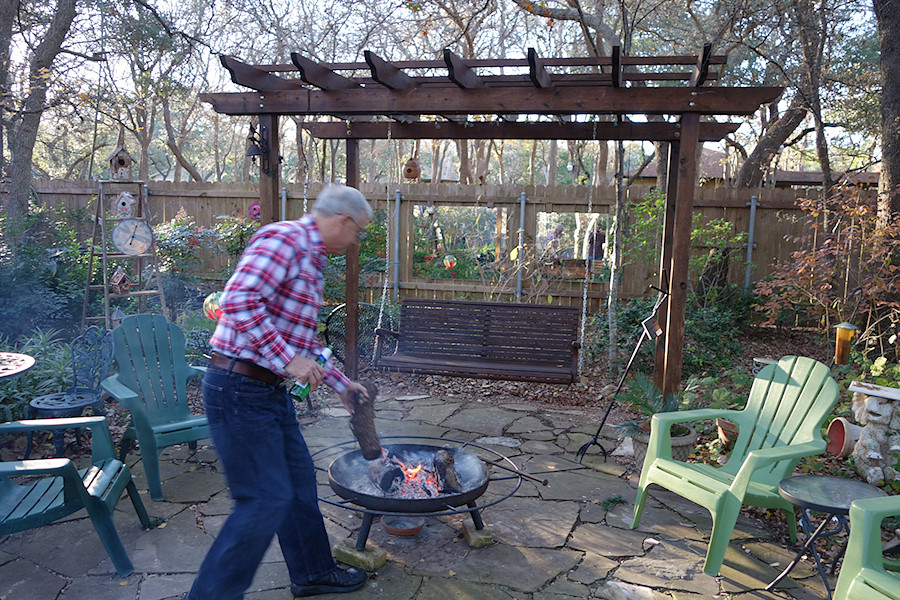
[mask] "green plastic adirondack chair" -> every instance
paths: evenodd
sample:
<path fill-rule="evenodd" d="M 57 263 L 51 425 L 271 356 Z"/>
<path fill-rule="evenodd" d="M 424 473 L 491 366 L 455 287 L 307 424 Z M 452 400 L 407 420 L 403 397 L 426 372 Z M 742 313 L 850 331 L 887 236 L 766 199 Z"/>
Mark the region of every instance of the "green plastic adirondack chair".
<path fill-rule="evenodd" d="M 857 500 L 852 503 L 849 513 L 850 519 L 850 534 L 844 559 L 833 596 L 833 600 L 900 600 L 900 574 L 886 571 L 883 561 L 881 527 L 883 520 L 888 517 L 900 515 L 900 496 L 890 496 Z"/>
<path fill-rule="evenodd" d="M 0 434 L 76 428 L 87 428 L 92 431 L 91 466 L 79 471 L 68 458 L 0 462 L 0 535 L 5 535 L 49 524 L 85 508 L 118 574 L 123 577 L 132 573 L 134 569 L 115 528 L 112 514 L 123 491 L 127 491 L 143 528 L 150 527 L 149 518 L 126 465 L 115 458 L 115 450 L 105 416 L 16 421 L 0 424 Z M 28 478 L 22 485 L 10 479 L 15 477 L 49 475 L 39 479 Z"/>
<path fill-rule="evenodd" d="M 632 528 L 639 526 L 649 484 L 657 484 L 710 510 L 713 522 L 711 537 L 703 569 L 709 575 L 718 575 L 742 504 L 766 508 L 782 508 L 785 512 L 792 541 L 796 542 L 796 517 L 791 504 L 780 496 L 777 489 L 779 482 L 791 474 L 801 458 L 823 452 L 827 446 L 819 430 L 837 401 L 838 389 L 827 366 L 809 358 L 788 356 L 761 370 L 754 380 L 746 406 L 742 411 L 705 409 L 655 414 L 651 420 L 651 436 L 640 479 L 635 505 Z M 722 467 L 676 461 L 671 457 L 670 430 L 672 424 L 713 419 L 718 417 L 729 419 L 738 426 L 738 436 L 728 462 Z"/>
<path fill-rule="evenodd" d="M 192 414 L 188 406 L 186 388 L 188 379 L 203 373 L 205 368 L 189 366 L 185 357 L 185 341 L 183 333 L 177 325 L 169 322 L 162 315 L 141 314 L 125 317 L 113 332 L 117 373 L 101 382 L 102 387 L 131 413 L 131 420 L 121 442 L 120 460 L 124 460 L 134 440 L 139 443 L 150 495 L 153 500 L 163 500 L 158 460 L 161 452 L 165 447 L 187 442 L 196 448 L 196 441 L 210 436 L 207 416 Z"/>

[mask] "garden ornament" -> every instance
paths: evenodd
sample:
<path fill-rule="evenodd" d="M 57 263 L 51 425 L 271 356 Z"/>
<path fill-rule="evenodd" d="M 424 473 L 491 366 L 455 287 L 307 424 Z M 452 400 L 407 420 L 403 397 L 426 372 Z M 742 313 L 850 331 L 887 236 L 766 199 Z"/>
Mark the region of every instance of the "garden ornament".
<path fill-rule="evenodd" d="M 124 191 L 118 194 L 116 201 L 116 211 L 117 217 L 123 218 L 132 217 L 134 216 L 134 205 L 136 204 L 136 200 L 131 193 Z"/>
<path fill-rule="evenodd" d="M 261 219 L 261 206 L 259 201 L 255 201 L 249 205 L 247 210 L 248 216 L 251 220 L 260 221 Z"/>
<path fill-rule="evenodd" d="M 876 396 L 855 392 L 852 401 L 852 409 L 855 420 L 863 426 L 853 453 L 857 472 L 871 485 L 881 481 L 893 481 L 898 473 L 892 466 L 894 462 L 893 453 L 900 452 L 900 436 L 897 432 L 897 428 L 900 424 L 900 417 L 890 400 Z"/>

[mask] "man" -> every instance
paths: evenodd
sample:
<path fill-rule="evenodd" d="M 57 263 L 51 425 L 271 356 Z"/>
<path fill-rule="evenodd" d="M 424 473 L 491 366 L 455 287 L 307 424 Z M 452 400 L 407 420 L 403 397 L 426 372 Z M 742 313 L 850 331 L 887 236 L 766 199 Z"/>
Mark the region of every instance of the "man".
<path fill-rule="evenodd" d="M 308 382 L 312 390 L 324 382 L 338 393 L 344 406 L 353 413 L 356 393 L 367 395 L 362 385 L 350 381 L 329 360 L 323 367 L 315 362 L 322 345 L 316 340 L 318 313 L 323 301 L 323 270 L 329 254 L 341 254 L 359 239 L 373 213 L 360 191 L 341 185 L 327 185 L 318 196 L 311 213 L 298 220 L 273 223 L 262 227 L 252 238 L 225 290 L 222 317 L 210 342 L 214 352 L 202 386 L 212 436 L 230 488 L 235 507 L 209 551 L 187 597 L 191 600 L 228 600 L 241 599 L 276 532 L 290 576 L 294 596 L 353 591 L 366 584 L 366 572 L 355 569 L 344 570 L 336 567 L 318 504 L 314 464 L 299 429 L 293 405 L 282 382 L 287 378 Z"/>
<path fill-rule="evenodd" d="M 543 254 L 545 258 L 550 258 L 554 260 L 559 260 L 560 243 L 563 230 L 563 225 L 557 224 L 551 232 L 547 234 L 544 245 Z"/>

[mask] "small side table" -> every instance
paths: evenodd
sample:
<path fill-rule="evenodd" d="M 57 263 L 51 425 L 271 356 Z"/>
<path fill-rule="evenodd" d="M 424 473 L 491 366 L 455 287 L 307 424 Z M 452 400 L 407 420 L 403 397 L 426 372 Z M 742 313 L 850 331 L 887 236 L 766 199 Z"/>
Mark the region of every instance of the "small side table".
<path fill-rule="evenodd" d="M 800 508 L 800 522 L 806 536 L 806 540 L 801 549 L 781 574 L 765 587 L 768 592 L 787 576 L 805 554 L 811 553 L 826 590 L 828 600 L 831 600 L 831 591 L 815 545 L 817 539 L 845 531 L 849 534 L 849 524 L 846 518 L 852 501 L 857 499 L 886 496 L 886 493 L 878 488 L 861 481 L 838 477 L 819 475 L 802 475 L 783 479 L 779 485 L 779 494 L 788 501 Z M 813 530 L 810 511 L 820 512 L 827 515 L 818 527 Z M 828 530 L 827 526 L 834 521 L 838 522 L 835 527 Z M 832 564 L 832 575 L 837 561 L 840 554 Z"/>

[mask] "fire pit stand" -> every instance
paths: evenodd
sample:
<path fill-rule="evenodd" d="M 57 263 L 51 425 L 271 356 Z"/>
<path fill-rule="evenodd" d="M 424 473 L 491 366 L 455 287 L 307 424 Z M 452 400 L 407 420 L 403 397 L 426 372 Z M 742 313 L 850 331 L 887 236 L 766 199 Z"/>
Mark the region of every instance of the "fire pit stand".
<path fill-rule="evenodd" d="M 433 498 L 425 500 L 412 500 L 381 498 L 345 489 L 341 483 L 334 480 L 345 476 L 343 469 L 347 462 L 351 462 L 359 452 L 356 440 L 345 441 L 321 449 L 311 454 L 315 462 L 329 461 L 328 468 L 316 464 L 316 470 L 328 473 L 332 491 L 342 499 L 336 500 L 319 496 L 320 501 L 340 508 L 344 508 L 363 514 L 363 519 L 355 547 L 360 553 L 364 550 L 375 516 L 417 517 L 424 516 L 434 517 L 470 513 L 476 530 L 484 530 L 480 510 L 495 505 L 512 496 L 520 487 L 524 477 L 513 461 L 498 452 L 474 443 L 451 439 L 420 436 L 382 436 L 382 444 L 387 448 L 403 448 L 420 446 L 424 449 L 446 448 L 452 450 L 458 457 L 467 458 L 483 470 L 483 481 L 475 481 L 472 488 L 446 498 Z M 511 490 L 487 503 L 478 506 L 475 500 L 486 491 L 490 483 L 515 479 L 515 484 Z M 511 474 L 503 476 L 490 476 L 487 471 L 491 465 L 497 466 Z M 357 450 L 349 449 L 338 456 L 334 451 L 356 446 Z M 482 457 L 466 449 L 482 451 Z M 394 444 L 397 439 L 411 443 Z M 435 442 L 433 447 L 426 442 Z"/>

